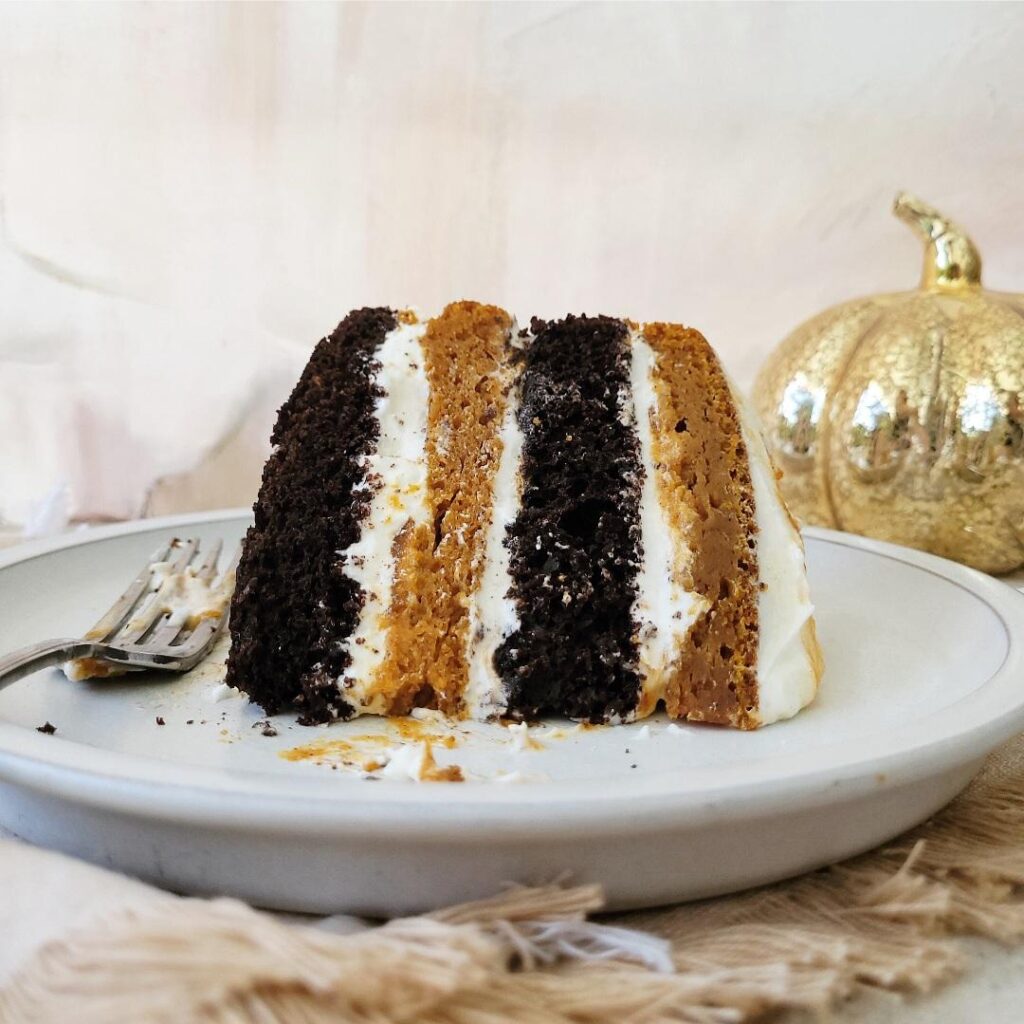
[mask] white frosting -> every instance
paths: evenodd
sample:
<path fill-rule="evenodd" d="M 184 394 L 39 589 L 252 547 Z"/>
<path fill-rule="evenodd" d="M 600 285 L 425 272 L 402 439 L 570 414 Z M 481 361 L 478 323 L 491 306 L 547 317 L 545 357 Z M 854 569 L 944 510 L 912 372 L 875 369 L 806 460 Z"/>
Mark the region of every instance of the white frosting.
<path fill-rule="evenodd" d="M 221 682 L 209 688 L 206 694 L 206 699 L 211 703 L 219 703 L 229 699 L 245 696 L 242 692 L 236 688 Z"/>
<path fill-rule="evenodd" d="M 510 391 L 499 435 L 502 448 L 493 488 L 493 502 L 485 542 L 483 575 L 475 592 L 470 597 L 467 642 L 468 680 L 465 696 L 466 712 L 474 719 L 485 719 L 504 711 L 507 689 L 494 668 L 494 655 L 499 645 L 519 627 L 519 621 L 515 603 L 511 595 L 513 582 L 510 567 L 510 553 L 505 543 L 507 531 L 519 512 L 522 482 L 520 471 L 523 437 L 518 421 L 519 404 L 518 389 L 513 387 Z"/>
<path fill-rule="evenodd" d="M 804 644 L 803 628 L 814 612 L 806 576 L 804 549 L 802 541 L 783 505 L 772 466 L 755 417 L 734 387 L 733 396 L 740 413 L 743 435 L 748 454 L 754 493 L 758 529 L 757 552 L 762 587 L 758 606 L 759 628 L 758 678 L 759 704 L 757 712 L 761 725 L 792 717 L 813 699 L 817 686 L 814 664 Z"/>
<path fill-rule="evenodd" d="M 230 596 L 231 586 L 227 586 L 222 579 L 207 580 L 198 576 L 195 569 L 191 566 L 175 573 L 172 560 L 152 564 L 153 571 L 149 586 L 154 596 L 145 599 L 126 628 L 137 628 L 152 612 L 154 604 L 162 604 L 162 613 L 168 617 L 166 625 L 185 626 L 190 620 L 222 613 Z"/>
<path fill-rule="evenodd" d="M 369 512 L 362 524 L 359 539 L 342 553 L 346 575 L 355 580 L 366 594 L 356 630 L 343 642 L 352 659 L 340 682 L 346 699 L 362 711 L 384 713 L 385 695 L 368 693 L 386 652 L 387 628 L 386 616 L 390 607 L 395 568 L 394 541 L 408 523 L 414 526 L 428 521 L 426 448 L 429 389 L 421 343 L 426 323 L 401 324 L 387 334 L 375 357 L 380 366 L 374 381 L 383 393 L 374 406 L 380 434 L 375 450 L 364 458 L 365 488 L 374 490 Z"/>
<path fill-rule="evenodd" d="M 449 718 L 442 712 L 438 710 L 422 707 L 413 707 L 409 713 L 410 717 L 417 720 L 430 722 L 442 726 L 448 724 Z"/>
<path fill-rule="evenodd" d="M 428 750 L 426 741 L 412 744 L 404 744 L 390 751 L 387 755 L 388 759 L 386 764 L 376 773 L 379 778 L 397 781 L 421 781 L 423 774 L 428 762 Z"/>
<path fill-rule="evenodd" d="M 507 730 L 511 736 L 509 743 L 513 752 L 518 753 L 524 752 L 531 748 L 531 740 L 529 734 L 529 725 L 525 722 L 512 723 L 507 726 Z"/>
<path fill-rule="evenodd" d="M 635 424 L 640 446 L 644 477 L 640 499 L 641 535 L 643 558 L 637 581 L 637 597 L 632 613 L 639 624 L 638 655 L 646 702 L 652 707 L 663 694 L 668 672 L 693 624 L 706 607 L 707 600 L 686 589 L 681 573 L 692 557 L 685 540 L 672 526 L 659 492 L 652 437 L 657 405 L 654 383 L 657 356 L 640 334 L 631 331 L 631 357 L 630 378 Z"/>
<path fill-rule="evenodd" d="M 497 774 L 492 781 L 505 784 L 520 784 L 544 782 L 552 781 L 547 773 L 541 772 L 526 772 L 519 770 L 515 770 Z"/>

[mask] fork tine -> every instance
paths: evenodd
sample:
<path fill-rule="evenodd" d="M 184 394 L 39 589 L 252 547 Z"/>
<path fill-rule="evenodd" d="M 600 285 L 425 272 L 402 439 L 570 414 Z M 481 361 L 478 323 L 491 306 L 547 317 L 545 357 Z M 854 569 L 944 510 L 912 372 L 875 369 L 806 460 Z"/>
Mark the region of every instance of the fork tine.
<path fill-rule="evenodd" d="M 176 538 L 158 548 L 127 589 L 84 639 L 96 642 L 89 657 L 72 660 L 83 662 L 83 671 L 75 677 L 84 678 L 97 673 L 91 662 L 97 660 L 115 673 L 128 669 L 158 669 L 187 672 L 206 656 L 226 625 L 229 604 L 242 548 L 240 544 L 223 574 L 216 578 L 217 563 L 224 546 L 219 540 L 211 544 L 211 550 L 199 561 L 199 542 L 196 538 L 183 541 Z M 198 579 L 201 585 L 197 594 L 193 583 Z"/>
<path fill-rule="evenodd" d="M 118 643 L 137 643 L 161 616 L 165 615 L 165 601 L 161 600 L 174 586 L 173 580 L 188 567 L 197 550 L 199 543 L 198 538 L 189 538 L 183 542 L 176 538 L 170 543 L 170 550 L 175 556 L 165 570 L 157 587 L 151 587 L 149 603 L 136 606 L 132 614 L 123 621 L 113 640 Z M 170 627 L 166 625 L 160 630 L 162 635 L 168 634 Z M 172 640 L 180 630 L 180 626 L 169 636 Z"/>
<path fill-rule="evenodd" d="M 144 647 L 151 648 L 169 648 L 184 630 L 188 629 L 190 618 L 180 615 L 172 615 L 166 611 L 166 606 L 160 599 L 163 588 L 154 595 L 154 605 L 134 621 L 129 623 L 130 628 L 117 638 L 120 643 L 136 643 L 145 635 Z M 194 573 L 195 578 L 210 586 L 216 571 L 218 558 L 223 546 L 222 540 L 218 538 L 202 559 Z M 182 552 L 170 568 L 170 572 L 177 575 L 185 571 L 190 563 L 198 554 L 198 540 L 190 540 L 184 546 Z M 195 627 L 190 630 L 185 642 L 191 642 Z"/>
<path fill-rule="evenodd" d="M 203 557 L 196 571 L 196 576 L 205 582 L 210 582 L 214 577 L 217 565 L 223 545 L 223 541 L 218 538 L 211 548 Z"/>
<path fill-rule="evenodd" d="M 202 658 L 221 632 L 225 624 L 226 614 L 216 619 L 207 619 L 202 621 L 191 634 L 186 637 L 178 647 L 174 648 L 174 656 L 179 659 L 183 666 L 190 668 Z"/>
<path fill-rule="evenodd" d="M 161 599 L 173 588 L 173 581 L 169 579 L 163 582 L 157 590 L 151 592 L 151 600 L 146 604 L 135 610 L 134 614 L 130 616 L 114 637 L 113 642 L 118 645 L 137 643 L 150 629 L 157 620 L 166 614 L 166 601 Z"/>
<path fill-rule="evenodd" d="M 183 542 L 176 540 L 172 542 L 172 549 L 180 547 L 179 553 L 170 566 L 167 574 L 175 574 L 183 572 L 190 563 L 198 548 L 199 542 L 197 538 L 190 538 Z"/>
<path fill-rule="evenodd" d="M 165 615 L 167 621 L 155 629 L 146 641 L 147 646 L 160 647 L 166 647 L 171 645 L 185 627 L 186 623 L 180 619 L 174 621 L 170 615 Z"/>
<path fill-rule="evenodd" d="M 152 564 L 164 561 L 171 550 L 173 540 L 156 549 L 150 559 L 125 591 L 109 609 L 86 634 L 86 639 L 104 641 L 117 631 L 128 617 L 143 595 L 148 591 L 153 571 Z"/>

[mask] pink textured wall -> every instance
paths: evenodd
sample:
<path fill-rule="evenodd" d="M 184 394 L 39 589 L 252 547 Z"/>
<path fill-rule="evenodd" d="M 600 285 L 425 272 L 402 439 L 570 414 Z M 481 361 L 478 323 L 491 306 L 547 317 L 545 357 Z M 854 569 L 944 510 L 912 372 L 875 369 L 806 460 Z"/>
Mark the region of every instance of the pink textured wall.
<path fill-rule="evenodd" d="M 820 307 L 855 294 L 913 285 L 919 270 L 919 245 L 887 212 L 897 187 L 916 191 L 969 226 L 985 257 L 989 284 L 1024 291 L 1024 20 L 1017 5 L 555 4 L 435 5 L 6 5 L 0 8 L 0 194 L 4 218 L 0 273 L 0 513 L 16 519 L 56 481 L 69 480 L 76 514 L 132 514 L 152 476 L 188 467 L 260 399 L 271 406 L 313 341 L 352 306 L 370 303 L 415 304 L 427 311 L 463 295 L 502 303 L 522 317 L 586 310 L 680 320 L 703 328 L 743 384 L 779 337 Z M 172 354 L 210 371 L 186 415 L 166 390 L 165 359 Z M 68 467 L 118 435 L 136 454 L 131 472 L 95 475 Z M 145 397 L 102 403 L 110 380 Z"/>

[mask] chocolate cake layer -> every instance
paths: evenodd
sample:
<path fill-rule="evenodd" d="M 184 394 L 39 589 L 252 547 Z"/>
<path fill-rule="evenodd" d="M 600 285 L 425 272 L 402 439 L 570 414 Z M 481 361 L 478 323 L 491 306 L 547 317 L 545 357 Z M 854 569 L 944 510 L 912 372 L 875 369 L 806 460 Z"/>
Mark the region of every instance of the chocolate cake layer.
<path fill-rule="evenodd" d="M 352 312 L 316 347 L 296 387 L 280 411 L 271 440 L 276 447 L 266 465 L 255 511 L 255 523 L 247 534 L 230 615 L 231 650 L 227 668 L 227 682 L 244 690 L 270 714 L 293 707 L 308 723 L 349 716 L 352 710 L 340 693 L 336 682 L 351 659 L 342 642 L 355 629 L 363 599 L 361 588 L 346 575 L 337 553 L 354 544 L 370 500 L 361 460 L 374 446 L 379 432 L 373 409 L 379 392 L 374 385 L 375 351 L 397 322 L 396 314 L 386 308 L 366 308 Z"/>
<path fill-rule="evenodd" d="M 682 646 L 664 694 L 666 709 L 672 717 L 752 728 L 756 726 L 757 686 L 759 572 L 754 491 L 740 420 L 727 379 L 711 347 L 699 332 L 674 324 L 646 324 L 643 337 L 658 356 L 659 428 L 655 433 L 654 456 L 664 471 L 662 483 L 668 490 L 665 503 L 692 553 L 686 587 L 704 599 L 707 605 L 690 630 L 688 641 Z"/>
<path fill-rule="evenodd" d="M 508 688 L 508 714 L 528 719 L 551 712 L 593 722 L 630 714 L 637 705 L 640 685 L 633 615 L 640 550 L 639 502 L 642 473 L 637 435 L 628 409 L 629 361 L 626 324 L 610 317 L 570 317 L 556 323 L 532 322 L 533 335 L 521 353 L 519 424 L 524 434 L 521 507 L 508 532 L 510 567 L 520 626 L 496 649 L 495 667 Z"/>

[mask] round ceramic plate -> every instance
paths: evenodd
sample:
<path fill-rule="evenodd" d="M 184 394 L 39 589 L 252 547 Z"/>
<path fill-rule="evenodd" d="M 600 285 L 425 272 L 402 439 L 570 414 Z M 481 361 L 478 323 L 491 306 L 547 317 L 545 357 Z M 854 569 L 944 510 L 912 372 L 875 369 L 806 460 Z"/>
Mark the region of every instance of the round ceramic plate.
<path fill-rule="evenodd" d="M 539 882 L 562 876 L 603 883 L 613 908 L 639 907 L 727 892 L 795 874 L 875 846 L 928 816 L 959 792 L 994 747 L 1024 727 L 1024 598 L 1003 583 L 931 556 L 842 534 L 812 529 L 806 533 L 810 580 L 827 667 L 819 698 L 796 719 L 749 733 L 649 719 L 647 723 L 594 729 L 553 721 L 522 730 L 494 725 L 371 719 L 307 729 L 285 714 L 266 727 L 260 710 L 221 686 L 223 648 L 189 676 L 141 674 L 98 683 L 72 683 L 54 669 L 35 674 L 0 692 L 0 824 L 29 839 L 188 893 L 226 893 L 280 909 L 391 915 L 493 893 L 504 881 Z M 249 514 L 226 512 L 120 525 L 16 549 L 0 558 L 0 649 L 84 631 L 113 600 L 161 540 L 177 535 L 238 542 Z M 427 743 L 441 769 L 458 765 L 464 783 L 381 780 L 378 768 L 401 745 Z M 36 730 L 47 721 L 57 728 L 52 736 Z"/>

